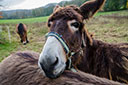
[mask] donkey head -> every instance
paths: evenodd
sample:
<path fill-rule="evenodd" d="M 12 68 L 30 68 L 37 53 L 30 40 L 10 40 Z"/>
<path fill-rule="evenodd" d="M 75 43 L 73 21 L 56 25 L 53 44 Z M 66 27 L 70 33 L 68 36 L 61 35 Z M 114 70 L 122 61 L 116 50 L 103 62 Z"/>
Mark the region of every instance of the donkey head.
<path fill-rule="evenodd" d="M 40 68 L 43 69 L 44 74 L 48 77 L 51 78 L 55 78 L 59 76 L 65 69 L 67 65 L 68 57 L 69 57 L 68 55 L 73 52 L 75 53 L 79 52 L 79 51 L 81 47 L 86 45 L 87 44 L 92 45 L 92 39 L 88 33 L 84 28 L 84 20 L 87 19 L 88 19 L 94 15 L 101 7 L 104 4 L 105 0 L 95 0 L 93 1 L 89 1 L 85 3 L 79 7 L 75 6 L 68 6 L 64 7 L 56 6 L 54 9 L 53 14 L 49 17 L 48 24 L 47 22 L 49 29 L 50 33 L 48 35 L 46 42 L 40 55 L 38 63 Z"/>

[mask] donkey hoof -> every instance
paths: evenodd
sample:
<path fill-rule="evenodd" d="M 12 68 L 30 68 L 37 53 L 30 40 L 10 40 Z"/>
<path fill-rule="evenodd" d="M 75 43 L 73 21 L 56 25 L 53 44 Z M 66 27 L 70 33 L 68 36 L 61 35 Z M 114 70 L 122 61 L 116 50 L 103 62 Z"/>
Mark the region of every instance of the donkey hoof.
<path fill-rule="evenodd" d="M 23 43 L 23 45 L 26 45 L 26 43 Z"/>
<path fill-rule="evenodd" d="M 26 42 L 29 43 L 29 41 Z"/>
<path fill-rule="evenodd" d="M 23 43 L 22 39 L 20 42 Z"/>

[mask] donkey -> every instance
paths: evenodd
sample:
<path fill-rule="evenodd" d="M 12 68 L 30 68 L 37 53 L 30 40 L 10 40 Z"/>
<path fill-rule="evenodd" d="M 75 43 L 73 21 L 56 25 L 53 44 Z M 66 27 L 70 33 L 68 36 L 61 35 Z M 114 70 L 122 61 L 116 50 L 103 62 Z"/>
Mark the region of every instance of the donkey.
<path fill-rule="evenodd" d="M 19 23 L 16 27 L 16 31 L 19 35 L 21 39 L 21 43 L 23 43 L 25 45 L 27 45 L 25 44 L 29 42 L 27 38 L 27 28 L 25 24 Z"/>
<path fill-rule="evenodd" d="M 75 6 L 71 6 L 61 7 L 59 6 L 55 7 L 53 12 L 49 18 L 48 21 L 49 32 L 46 36 L 47 38 L 42 51 L 40 55 L 38 63 L 39 67 L 43 70 L 45 76 L 49 77 L 50 78 L 56 78 L 61 75 L 64 71 L 66 69 L 70 69 L 73 71 L 78 71 L 75 69 L 78 69 L 85 72 L 93 74 L 97 76 L 106 78 L 117 81 L 128 83 L 128 55 L 128 43 L 116 44 L 111 44 L 107 43 L 97 40 L 93 39 L 92 35 L 85 29 L 84 24 L 84 20 L 88 20 L 89 19 L 99 10 L 100 10 L 105 2 L 105 0 L 94 0 L 92 1 L 88 1 L 79 7 Z"/>
<path fill-rule="evenodd" d="M 104 78 L 100 78 L 90 74 L 85 73 L 80 71 L 75 73 L 70 71 L 66 71 L 57 79 L 50 79 L 42 75 L 42 71 L 38 66 L 38 61 L 39 53 L 34 52 L 30 51 L 24 51 L 20 52 L 14 53 L 9 56 L 0 63 L 0 85 L 84 85 L 89 84 L 106 85 L 104 84 L 111 85 L 119 85 L 122 83 L 112 81 Z"/>

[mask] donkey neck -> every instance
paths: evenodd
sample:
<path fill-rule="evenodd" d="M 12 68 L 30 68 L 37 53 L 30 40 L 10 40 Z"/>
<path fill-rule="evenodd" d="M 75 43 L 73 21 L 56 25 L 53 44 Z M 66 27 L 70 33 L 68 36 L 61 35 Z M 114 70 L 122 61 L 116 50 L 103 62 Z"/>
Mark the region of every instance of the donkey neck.
<path fill-rule="evenodd" d="M 88 46 L 87 43 L 85 48 L 83 48 L 83 56 L 81 56 L 81 58 L 79 62 L 76 66 L 79 70 L 86 72 L 89 72 L 90 74 L 91 70 L 92 68 L 93 70 L 94 61 L 93 63 L 94 59 L 95 58 L 92 58 L 94 55 L 97 48 L 96 44 L 97 46 L 97 41 L 95 40 L 93 40 L 94 43 L 91 47 L 88 43 Z M 91 65 L 91 66 L 90 67 L 90 65 Z"/>

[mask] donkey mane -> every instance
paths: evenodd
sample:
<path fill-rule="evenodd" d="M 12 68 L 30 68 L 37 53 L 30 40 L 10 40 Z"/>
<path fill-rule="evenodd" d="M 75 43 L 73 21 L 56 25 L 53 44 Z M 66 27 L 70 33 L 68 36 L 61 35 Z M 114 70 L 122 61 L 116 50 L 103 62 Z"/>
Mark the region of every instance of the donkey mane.
<path fill-rule="evenodd" d="M 21 22 L 18 26 L 18 33 L 23 36 L 24 30 L 24 28 L 22 23 Z"/>
<path fill-rule="evenodd" d="M 44 85 L 45 84 L 52 85 L 50 84 L 55 85 L 73 84 L 77 85 L 94 84 L 121 84 L 121 83 L 108 80 L 108 79 L 96 77 L 96 76 L 79 71 L 75 73 L 70 71 L 65 71 L 59 78 L 55 79 L 50 79 L 46 77 L 44 77 L 41 71 L 38 66 L 37 67 L 39 53 L 34 52 L 30 51 L 26 51 L 22 52 L 18 52 L 11 55 L 5 59 L 0 63 L 0 84 L 5 85 Z"/>

